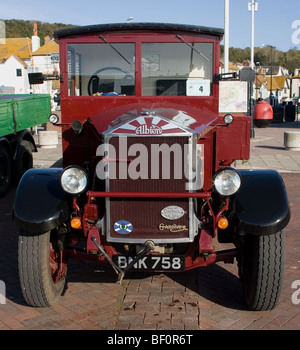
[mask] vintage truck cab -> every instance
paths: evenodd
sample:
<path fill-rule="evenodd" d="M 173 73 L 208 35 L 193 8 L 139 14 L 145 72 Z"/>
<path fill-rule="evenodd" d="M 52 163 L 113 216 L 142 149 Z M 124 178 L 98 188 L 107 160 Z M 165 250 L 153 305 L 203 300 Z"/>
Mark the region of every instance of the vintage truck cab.
<path fill-rule="evenodd" d="M 198 26 L 154 23 L 123 23 L 68 28 L 54 33 L 60 44 L 61 94 L 61 122 L 63 145 L 63 168 L 39 169 L 28 170 L 22 178 L 16 193 L 13 214 L 14 220 L 20 229 L 19 240 L 19 268 L 22 291 L 28 304 L 41 307 L 52 305 L 63 290 L 66 278 L 68 259 L 86 259 L 111 266 L 119 284 L 129 270 L 162 271 L 184 271 L 222 261 L 233 263 L 237 261 L 248 307 L 252 310 L 265 310 L 274 308 L 279 298 L 284 260 L 284 229 L 288 223 L 290 215 L 288 200 L 282 179 L 276 171 L 262 170 L 237 170 L 232 167 L 234 160 L 249 159 L 251 118 L 244 115 L 219 115 L 219 53 L 223 30 Z M 222 249 L 222 243 L 232 243 L 231 249 Z"/>

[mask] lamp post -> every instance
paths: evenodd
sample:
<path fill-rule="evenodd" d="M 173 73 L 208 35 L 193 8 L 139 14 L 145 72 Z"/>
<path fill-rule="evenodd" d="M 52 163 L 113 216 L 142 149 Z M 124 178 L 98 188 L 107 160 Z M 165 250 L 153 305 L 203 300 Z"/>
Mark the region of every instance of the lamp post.
<path fill-rule="evenodd" d="M 224 73 L 228 73 L 229 63 L 229 0 L 225 0 L 224 4 L 225 6 L 224 25 Z"/>
<path fill-rule="evenodd" d="M 254 14 L 258 9 L 258 2 L 253 0 L 251 0 L 253 1 L 248 3 L 248 11 L 251 11 L 252 20 L 251 33 L 251 68 L 253 71 L 254 67 Z M 253 83 L 252 81 L 249 85 L 250 91 L 249 96 L 250 94 L 249 103 L 249 108 L 252 122 L 251 125 L 251 138 L 255 138 L 255 134 L 253 124 L 253 112 L 252 114 L 253 106 Z"/>
<path fill-rule="evenodd" d="M 271 46 L 270 44 L 270 48 L 271 64 L 271 70 L 270 87 L 270 103 L 273 107 L 273 101 L 274 103 L 273 96 L 273 84 L 272 86 L 273 80 L 273 52 L 274 46 Z"/>
<path fill-rule="evenodd" d="M 251 69 L 255 68 L 254 67 L 254 11 L 255 13 L 258 9 L 258 2 L 253 0 L 252 1 L 251 3 L 248 3 L 248 11 L 251 11 L 252 13 L 252 22 L 251 39 Z"/>

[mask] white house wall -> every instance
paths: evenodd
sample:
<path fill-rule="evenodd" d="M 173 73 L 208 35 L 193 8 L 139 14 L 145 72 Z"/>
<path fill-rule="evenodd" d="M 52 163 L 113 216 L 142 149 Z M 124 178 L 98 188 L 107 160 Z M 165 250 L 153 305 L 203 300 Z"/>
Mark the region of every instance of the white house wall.
<path fill-rule="evenodd" d="M 52 64 L 50 56 L 33 56 L 33 59 L 34 65 L 37 70 L 37 71 L 45 73 L 49 73 L 48 74 L 53 72 L 53 64 Z"/>
<path fill-rule="evenodd" d="M 300 96 L 300 79 L 293 79 L 291 80 L 292 88 L 292 96 L 296 97 L 294 98 L 299 98 Z M 300 69 L 295 69 L 294 74 L 295 76 L 300 74 Z"/>
<path fill-rule="evenodd" d="M 15 94 L 21 94 L 28 93 L 29 91 L 28 72 L 25 66 L 18 61 L 13 55 L 7 59 L 6 63 L 0 64 L 0 86 L 4 86 L 15 87 Z M 17 76 L 17 69 L 21 69 L 21 76 Z"/>

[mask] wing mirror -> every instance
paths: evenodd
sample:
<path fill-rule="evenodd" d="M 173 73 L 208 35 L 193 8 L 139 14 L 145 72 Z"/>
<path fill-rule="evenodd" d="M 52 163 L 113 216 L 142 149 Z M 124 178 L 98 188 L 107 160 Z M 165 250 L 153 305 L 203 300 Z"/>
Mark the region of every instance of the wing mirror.
<path fill-rule="evenodd" d="M 44 75 L 43 73 L 37 72 L 39 73 L 30 73 L 28 74 L 29 82 L 32 85 L 38 84 L 42 84 L 45 82 L 43 81 L 54 80 L 60 80 L 61 83 L 62 81 L 62 75 Z"/>
<path fill-rule="evenodd" d="M 223 81 L 224 80 L 237 80 L 249 82 L 254 82 L 255 80 L 255 72 L 253 69 L 249 68 L 244 68 L 240 70 L 239 73 L 235 72 L 226 73 L 222 73 L 217 75 L 217 80 Z"/>

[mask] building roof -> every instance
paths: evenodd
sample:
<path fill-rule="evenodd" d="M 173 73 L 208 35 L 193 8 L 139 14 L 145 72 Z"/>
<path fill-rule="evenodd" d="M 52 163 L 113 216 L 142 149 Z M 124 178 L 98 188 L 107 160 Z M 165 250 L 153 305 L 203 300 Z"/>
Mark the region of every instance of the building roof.
<path fill-rule="evenodd" d="M 54 53 L 58 53 L 59 51 L 59 47 L 58 43 L 53 40 L 51 40 L 44 45 L 39 48 L 39 49 L 32 53 L 33 56 L 52 55 L 50 54 Z"/>
<path fill-rule="evenodd" d="M 261 73 L 257 74 L 256 73 L 255 80 L 255 84 L 256 88 L 260 88 L 263 85 L 267 83 L 267 80 L 265 74 L 259 74 Z"/>
<path fill-rule="evenodd" d="M 22 60 L 22 59 L 17 56 L 12 55 L 7 59 L 11 59 L 9 58 L 14 57 L 20 64 L 26 68 L 29 66 Z"/>
<path fill-rule="evenodd" d="M 264 74 L 260 74 L 260 73 L 256 75 L 255 82 L 256 88 L 260 88 L 263 84 L 265 86 L 268 91 L 275 90 L 283 90 L 285 87 L 285 83 L 287 78 L 285 75 L 277 76 L 272 76 L 272 78 L 271 80 L 271 76 L 266 75 Z"/>
<path fill-rule="evenodd" d="M 283 90 L 284 88 L 285 83 L 286 79 L 286 76 L 282 75 L 283 76 L 273 76 L 271 81 L 271 77 L 269 76 L 266 77 L 267 84 L 266 87 L 268 91 L 278 90 Z"/>
<path fill-rule="evenodd" d="M 228 64 L 228 69 L 236 71 L 239 71 L 239 69 L 234 63 L 230 62 Z M 220 66 L 223 67 L 224 67 L 224 64 L 223 60 L 220 60 Z"/>
<path fill-rule="evenodd" d="M 25 68 L 29 67 L 28 66 L 23 60 L 22 62 L 22 58 L 21 60 L 18 56 L 10 55 L 8 58 L 1 62 L 0 63 L 1 64 L 5 64 L 9 59 L 13 58 L 17 61 Z"/>
<path fill-rule="evenodd" d="M 17 56 L 22 59 L 31 57 L 30 56 L 31 44 L 31 39 L 27 38 L 5 38 L 5 43 L 0 45 L 0 59 L 6 59 L 10 56 L 12 55 Z"/>
<path fill-rule="evenodd" d="M 278 75 L 280 70 L 280 66 L 263 66 L 262 68 L 264 69 L 267 75 Z"/>

